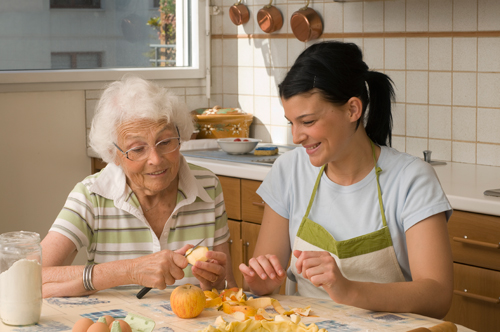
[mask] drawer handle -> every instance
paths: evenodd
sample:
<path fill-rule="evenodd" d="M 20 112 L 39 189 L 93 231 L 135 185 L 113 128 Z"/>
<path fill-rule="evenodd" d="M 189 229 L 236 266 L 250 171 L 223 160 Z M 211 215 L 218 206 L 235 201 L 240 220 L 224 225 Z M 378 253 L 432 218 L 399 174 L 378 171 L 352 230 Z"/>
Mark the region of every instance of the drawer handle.
<path fill-rule="evenodd" d="M 498 249 L 500 248 L 500 244 L 497 244 L 480 241 L 475 240 L 471 240 L 465 237 L 464 238 L 458 237 L 453 237 L 453 239 L 454 241 L 463 243 L 468 244 L 484 247 L 496 249 Z"/>
<path fill-rule="evenodd" d="M 461 296 L 475 299 L 494 304 L 500 304 L 500 299 L 497 299 L 489 297 L 479 295 L 467 292 L 467 290 L 462 291 L 456 290 L 454 290 L 454 294 Z"/>
<path fill-rule="evenodd" d="M 252 202 L 253 205 L 263 207 L 265 206 L 265 203 L 263 202 Z"/>

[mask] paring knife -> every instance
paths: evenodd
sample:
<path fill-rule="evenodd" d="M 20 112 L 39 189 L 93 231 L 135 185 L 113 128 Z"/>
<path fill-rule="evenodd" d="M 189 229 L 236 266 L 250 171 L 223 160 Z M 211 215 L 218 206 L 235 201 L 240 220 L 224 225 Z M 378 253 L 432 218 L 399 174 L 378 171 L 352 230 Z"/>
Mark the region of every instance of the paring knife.
<path fill-rule="evenodd" d="M 148 287 L 144 287 L 137 293 L 136 297 L 139 299 L 140 299 L 146 295 L 152 288 Z M 185 258 L 186 257 L 194 251 L 194 249 L 195 249 L 200 246 L 201 243 L 207 239 L 205 238 L 200 241 L 200 242 L 196 244 L 188 254 L 185 254 Z"/>

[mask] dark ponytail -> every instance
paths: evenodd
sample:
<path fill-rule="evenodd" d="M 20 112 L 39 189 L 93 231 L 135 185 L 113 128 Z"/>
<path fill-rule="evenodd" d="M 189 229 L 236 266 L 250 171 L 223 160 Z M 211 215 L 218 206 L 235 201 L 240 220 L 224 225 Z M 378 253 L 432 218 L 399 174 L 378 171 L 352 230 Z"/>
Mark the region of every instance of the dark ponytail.
<path fill-rule="evenodd" d="M 379 145 L 392 145 L 392 113 L 391 108 L 394 97 L 394 91 L 391 79 L 386 75 L 382 73 L 374 71 L 368 71 L 366 77 L 366 81 L 369 88 L 369 95 L 368 110 L 365 114 L 365 130 L 369 138 L 375 143 Z"/>
<path fill-rule="evenodd" d="M 392 145 L 392 122 L 391 107 L 394 96 L 392 81 L 387 75 L 369 70 L 367 65 L 362 59 L 362 53 L 358 46 L 352 43 L 347 43 L 332 41 L 314 44 L 301 53 L 279 87 L 280 97 L 286 100 L 296 95 L 315 92 L 311 90 L 317 89 L 326 100 L 336 105 L 343 105 L 352 97 L 359 97 L 363 104 L 362 115 L 358 121 L 356 129 L 363 120 L 368 137 L 375 143 L 379 145 Z"/>

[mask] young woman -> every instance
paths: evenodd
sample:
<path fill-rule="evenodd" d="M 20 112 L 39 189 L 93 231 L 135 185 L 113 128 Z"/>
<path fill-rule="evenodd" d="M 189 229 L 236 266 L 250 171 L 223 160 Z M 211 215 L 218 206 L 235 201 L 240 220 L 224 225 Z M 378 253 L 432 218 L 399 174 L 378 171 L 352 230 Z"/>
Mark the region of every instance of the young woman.
<path fill-rule="evenodd" d="M 332 299 L 336 302 L 376 311 L 410 312 L 441 318 L 446 314 L 451 304 L 453 276 L 451 252 L 447 232 L 447 220 L 451 214 L 451 207 L 431 166 L 417 158 L 390 148 L 392 127 L 391 104 L 393 97 L 392 81 L 384 74 L 369 70 L 362 58 L 362 53 L 356 45 L 338 42 L 323 42 L 311 46 L 300 55 L 279 87 L 280 94 L 286 117 L 291 124 L 294 143 L 303 145 L 277 159 L 258 192 L 266 203 L 262 225 L 254 256 L 247 266 L 243 264 L 239 267 L 252 291 L 257 294 L 269 294 L 278 288 L 287 276 L 297 282 L 297 293 L 303 296 Z M 284 271 L 291 255 L 290 269 Z"/>

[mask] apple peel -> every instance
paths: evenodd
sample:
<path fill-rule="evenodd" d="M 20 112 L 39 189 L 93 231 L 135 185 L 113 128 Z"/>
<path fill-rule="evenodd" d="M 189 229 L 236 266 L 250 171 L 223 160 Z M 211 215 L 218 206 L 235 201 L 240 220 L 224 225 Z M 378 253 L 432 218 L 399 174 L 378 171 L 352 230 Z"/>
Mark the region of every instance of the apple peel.
<path fill-rule="evenodd" d="M 222 305 L 222 311 L 228 314 L 232 314 L 236 312 L 242 312 L 245 316 L 245 318 L 248 318 L 257 314 L 257 309 L 254 308 L 250 306 L 240 305 L 231 305 L 227 302 L 223 302 Z"/>
<path fill-rule="evenodd" d="M 222 304 L 222 299 L 219 297 L 212 299 L 206 301 L 205 308 L 217 307 L 218 309 Z"/>

